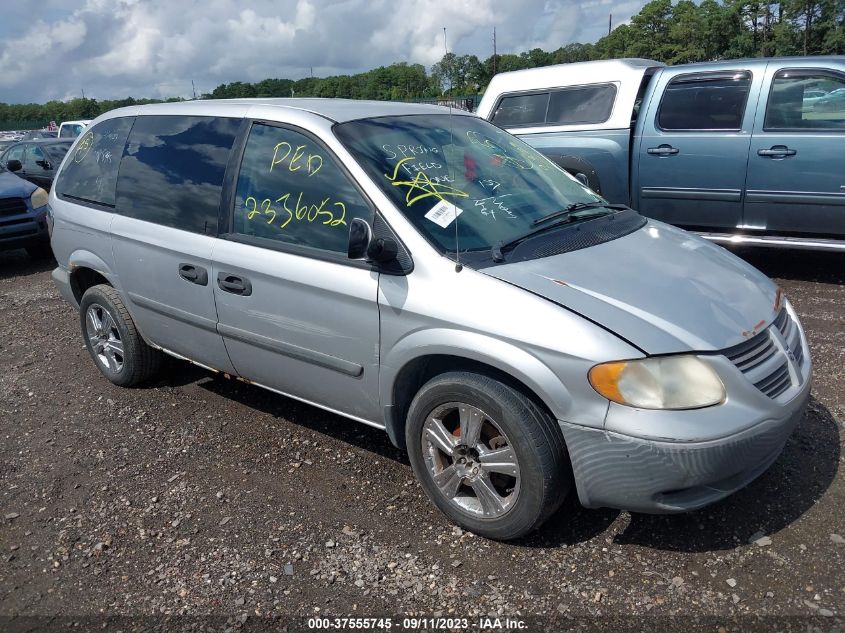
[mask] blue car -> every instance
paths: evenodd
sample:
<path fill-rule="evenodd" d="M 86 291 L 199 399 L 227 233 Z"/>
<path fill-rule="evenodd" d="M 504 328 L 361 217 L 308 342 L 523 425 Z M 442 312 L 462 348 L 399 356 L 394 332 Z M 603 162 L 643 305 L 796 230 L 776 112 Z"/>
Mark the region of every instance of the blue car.
<path fill-rule="evenodd" d="M 30 256 L 37 258 L 52 258 L 47 221 L 48 205 L 48 194 L 44 189 L 15 175 L 0 165 L 0 251 L 25 248 Z"/>

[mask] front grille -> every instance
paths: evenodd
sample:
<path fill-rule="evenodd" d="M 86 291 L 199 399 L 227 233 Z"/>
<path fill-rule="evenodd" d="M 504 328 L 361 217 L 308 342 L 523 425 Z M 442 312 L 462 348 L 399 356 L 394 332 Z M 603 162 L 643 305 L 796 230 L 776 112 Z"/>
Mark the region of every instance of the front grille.
<path fill-rule="evenodd" d="M 0 217 L 4 217 L 18 215 L 27 213 L 28 209 L 23 198 L 0 198 Z"/>
<path fill-rule="evenodd" d="M 791 382 L 788 369 L 788 365 L 785 361 L 776 371 L 762 380 L 755 383 L 755 386 L 769 397 L 774 398 L 781 394 L 791 386 Z"/>
<path fill-rule="evenodd" d="M 787 357 L 775 342 L 772 330 L 776 328 L 780 332 L 787 347 L 794 357 L 797 366 L 802 368 L 804 360 L 800 333 L 797 325 L 784 307 L 778 314 L 770 327 L 749 339 L 722 352 L 762 393 L 771 398 L 776 398 L 792 386 Z"/>
<path fill-rule="evenodd" d="M 801 339 L 798 326 L 786 310 L 783 308 L 774 321 L 773 325 L 780 331 L 788 347 L 795 357 L 796 363 L 799 367 L 803 367 L 803 348 L 801 344 Z"/>

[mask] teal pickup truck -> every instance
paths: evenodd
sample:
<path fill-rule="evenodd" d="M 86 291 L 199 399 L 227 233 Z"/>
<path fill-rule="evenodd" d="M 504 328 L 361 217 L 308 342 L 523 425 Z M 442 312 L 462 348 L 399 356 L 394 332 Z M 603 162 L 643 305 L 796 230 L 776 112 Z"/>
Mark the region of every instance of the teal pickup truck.
<path fill-rule="evenodd" d="M 845 55 L 726 61 L 670 66 L 646 59 L 625 59 L 567 64 L 499 74 L 493 78 L 478 108 L 478 115 L 522 138 L 612 202 L 630 205 L 645 215 L 697 232 L 715 241 L 845 251 Z"/>

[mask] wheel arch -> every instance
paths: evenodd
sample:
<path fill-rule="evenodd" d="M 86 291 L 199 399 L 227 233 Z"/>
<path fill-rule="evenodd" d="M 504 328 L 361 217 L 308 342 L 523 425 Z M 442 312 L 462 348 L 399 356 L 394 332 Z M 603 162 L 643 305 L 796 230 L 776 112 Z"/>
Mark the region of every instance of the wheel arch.
<path fill-rule="evenodd" d="M 102 259 L 90 251 L 76 251 L 68 258 L 68 273 L 71 290 L 78 306 L 85 291 L 92 286 L 105 283 L 117 289 L 116 277 Z"/>
<path fill-rule="evenodd" d="M 418 340 L 424 333 L 409 336 L 396 346 L 382 364 L 382 374 L 380 380 L 381 401 L 383 405 L 385 427 L 392 443 L 401 449 L 405 447 L 404 429 L 409 405 L 421 386 L 430 379 L 442 373 L 459 370 L 476 372 L 491 376 L 520 391 L 556 419 L 561 419 L 572 398 L 563 384 L 547 365 L 524 350 L 499 340 L 477 334 L 464 332 L 448 332 L 449 337 L 460 337 L 462 344 L 423 344 Z M 426 333 L 442 339 L 444 334 Z"/>

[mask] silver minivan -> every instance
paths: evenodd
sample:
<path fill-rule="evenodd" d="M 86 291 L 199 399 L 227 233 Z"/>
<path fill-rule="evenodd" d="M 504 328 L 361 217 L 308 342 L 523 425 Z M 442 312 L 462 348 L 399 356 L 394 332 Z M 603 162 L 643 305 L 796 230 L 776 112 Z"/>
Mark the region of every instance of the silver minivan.
<path fill-rule="evenodd" d="M 59 264 L 52 275 L 63 296 L 79 309 L 82 337 L 98 369 L 113 383 L 130 387 L 153 377 L 165 353 L 385 430 L 393 444 L 407 449 L 411 465 L 427 495 L 451 520 L 483 536 L 509 540 L 535 529 L 558 508 L 574 484 L 581 505 L 660 513 L 698 509 L 748 484 L 773 464 L 804 411 L 810 391 L 811 363 L 805 336 L 793 309 L 774 282 L 721 247 L 606 201 L 523 142 L 477 117 L 438 106 L 318 99 L 257 99 L 146 105 L 115 110 L 96 119 L 71 148 L 50 195 L 51 243 Z"/>

